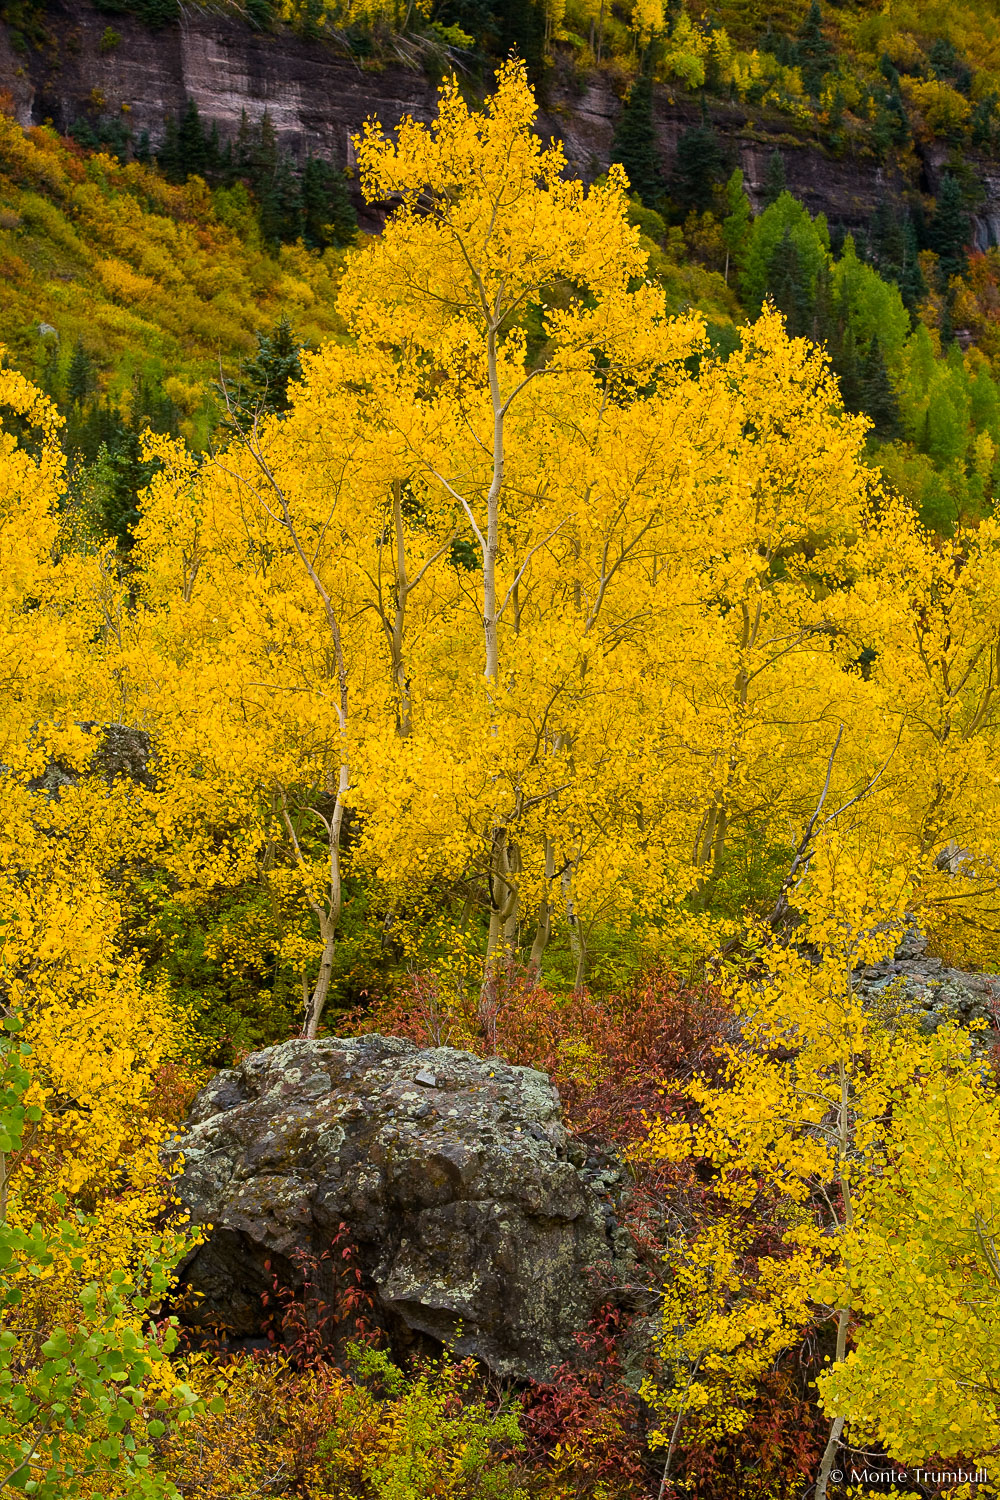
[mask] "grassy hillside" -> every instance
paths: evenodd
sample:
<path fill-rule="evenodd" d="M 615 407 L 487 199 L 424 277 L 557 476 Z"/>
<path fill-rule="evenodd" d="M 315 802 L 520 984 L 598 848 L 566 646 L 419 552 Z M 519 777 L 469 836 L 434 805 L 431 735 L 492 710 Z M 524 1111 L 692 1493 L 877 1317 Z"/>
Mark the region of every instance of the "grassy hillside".
<path fill-rule="evenodd" d="M 335 252 L 310 253 L 298 245 L 269 248 L 260 233 L 256 210 L 244 186 L 211 192 L 200 179 L 173 186 L 155 168 L 87 151 L 41 127 L 25 133 L 10 117 L 0 115 L 0 275 L 2 279 L 2 336 L 10 360 L 54 395 L 70 402 L 101 395 L 128 410 L 137 382 L 153 387 L 172 403 L 181 432 L 198 445 L 205 441 L 216 413 L 210 390 L 222 367 L 232 376 L 239 361 L 255 349 L 254 333 L 286 315 L 304 341 L 335 337 L 339 326 L 332 302 L 343 258 Z M 66 389 L 75 350 L 83 350 L 88 366 L 84 389 Z"/>
<path fill-rule="evenodd" d="M 183 436 L 195 450 L 206 446 L 222 414 L 218 382 L 267 379 L 256 360 L 259 340 L 285 320 L 285 378 L 296 369 L 295 348 L 340 336 L 334 303 L 344 252 L 276 241 L 268 228 L 266 193 L 233 168 L 171 182 L 159 166 L 91 151 L 43 127 L 27 131 L 0 114 L 0 335 L 7 359 L 54 398 L 63 410 L 76 487 L 96 524 L 127 542 L 137 494 L 151 473 L 140 457 L 139 434 L 145 426 Z M 940 201 L 915 199 L 879 215 L 859 242 L 839 240 L 783 192 L 783 168 L 777 153 L 769 169 L 771 205 L 756 219 L 708 123 L 682 137 L 673 176 L 663 179 L 651 141 L 650 92 L 639 89 L 626 108 L 616 148 L 634 183 L 661 212 L 636 204 L 633 217 L 646 236 L 650 270 L 663 286 L 668 310 L 701 309 L 715 347 L 732 347 L 736 327 L 771 298 L 786 316 L 791 330 L 826 344 L 849 406 L 872 416 L 871 458 L 932 524 L 944 530 L 992 510 L 1000 450 L 1000 254 L 969 254 L 968 185 L 949 173 Z M 171 176 L 184 175 L 180 160 L 167 164 Z"/>

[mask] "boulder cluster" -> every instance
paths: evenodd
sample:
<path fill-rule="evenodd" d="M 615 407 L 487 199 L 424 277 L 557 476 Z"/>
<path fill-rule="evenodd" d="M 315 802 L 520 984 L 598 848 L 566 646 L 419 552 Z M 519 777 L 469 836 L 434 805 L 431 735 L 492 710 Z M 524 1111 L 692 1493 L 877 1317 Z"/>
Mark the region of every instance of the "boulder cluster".
<path fill-rule="evenodd" d="M 500 1377 L 539 1379 L 574 1352 L 574 1334 L 586 1325 L 600 1294 L 600 1277 L 619 1277 L 630 1264 L 630 1241 L 618 1218 L 623 1175 L 620 1164 L 571 1140 L 562 1122 L 559 1096 L 547 1076 L 537 1071 L 447 1048 L 422 1050 L 406 1040 L 373 1035 L 355 1039 L 292 1040 L 251 1055 L 239 1067 L 219 1073 L 194 1102 L 185 1133 L 170 1148 L 184 1159 L 177 1191 L 195 1222 L 212 1228 L 181 1271 L 190 1293 L 187 1320 L 225 1330 L 230 1339 L 251 1339 L 261 1333 L 262 1299 L 276 1272 L 292 1285 L 305 1258 L 315 1263 L 346 1225 L 373 1300 L 376 1316 L 397 1343 L 426 1337 L 481 1360 Z"/>

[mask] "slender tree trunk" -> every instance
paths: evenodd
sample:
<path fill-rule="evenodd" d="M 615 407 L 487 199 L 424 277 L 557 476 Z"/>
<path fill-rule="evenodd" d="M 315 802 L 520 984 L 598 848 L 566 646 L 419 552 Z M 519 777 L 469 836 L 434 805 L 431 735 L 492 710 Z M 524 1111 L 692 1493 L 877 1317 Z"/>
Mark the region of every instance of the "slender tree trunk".
<path fill-rule="evenodd" d="M 311 1041 L 317 1037 L 319 1024 L 328 996 L 332 975 L 336 944 L 336 928 L 325 920 L 321 925 L 321 938 L 323 943 L 319 971 L 307 1003 L 303 1029 L 303 1035 Z"/>
<path fill-rule="evenodd" d="M 400 736 L 404 738 L 411 736 L 412 716 L 409 678 L 404 659 L 403 644 L 405 613 L 409 587 L 407 573 L 405 539 L 401 501 L 402 484 L 397 478 L 392 485 L 394 526 L 396 550 L 396 602 L 391 635 L 391 659 L 393 679 L 397 697 L 397 723 Z"/>
<path fill-rule="evenodd" d="M 508 945 L 512 919 L 514 923 L 513 935 L 516 936 L 516 918 L 518 902 L 517 872 L 518 864 L 516 845 L 511 845 L 508 830 L 501 828 L 494 832 L 490 876 L 490 926 L 486 959 L 488 970 Z"/>
<path fill-rule="evenodd" d="M 483 558 L 483 613 L 485 656 L 485 675 L 489 684 L 497 684 L 499 667 L 496 568 L 499 545 L 499 508 L 504 472 L 504 414 L 497 367 L 496 331 L 490 329 L 487 341 L 488 372 L 493 416 L 493 472 L 487 499 L 487 525 Z"/>
<path fill-rule="evenodd" d="M 519 886 L 517 877 L 521 874 L 521 866 L 520 853 L 517 845 L 508 835 L 505 846 L 506 877 L 508 882 L 509 894 L 505 905 L 503 917 L 503 936 L 505 955 L 513 955 L 517 945 L 517 927 L 519 912 Z"/>
<path fill-rule="evenodd" d="M 316 1039 L 320 1021 L 327 1001 L 332 978 L 336 941 L 343 901 L 340 843 L 345 799 L 349 786 L 349 772 L 346 764 L 342 764 L 339 771 L 338 788 L 334 810 L 328 825 L 329 855 L 329 889 L 325 908 L 315 906 L 320 928 L 322 947 L 319 971 L 308 1003 L 302 1033 L 309 1039 Z"/>
<path fill-rule="evenodd" d="M 555 872 L 554 844 L 546 834 L 545 841 L 545 886 L 539 902 L 537 924 L 529 959 L 529 970 L 537 981 L 540 975 L 543 955 L 551 935 L 552 907 L 549 893 Z"/>
<path fill-rule="evenodd" d="M 851 1145 L 850 1102 L 850 1085 L 846 1066 L 842 1058 L 838 1066 L 840 1087 L 838 1130 L 838 1178 L 844 1210 L 844 1228 L 849 1230 L 853 1223 L 853 1203 L 847 1172 L 848 1152 Z M 841 1415 L 833 1419 L 821 1462 L 815 1493 L 815 1500 L 827 1500 L 829 1480 L 837 1454 L 846 1418 Z M 841 1364 L 846 1356 L 846 1346 L 849 1321 L 849 1308 L 839 1308 L 838 1313 L 835 1364 Z M 853 983 L 849 973 L 846 979 L 849 992 Z"/>
<path fill-rule="evenodd" d="M 568 864 L 562 875 L 561 880 L 571 953 L 575 962 L 575 973 L 574 986 L 579 989 L 585 980 L 587 971 L 587 951 L 585 938 L 579 920 L 572 894 L 572 870 Z"/>

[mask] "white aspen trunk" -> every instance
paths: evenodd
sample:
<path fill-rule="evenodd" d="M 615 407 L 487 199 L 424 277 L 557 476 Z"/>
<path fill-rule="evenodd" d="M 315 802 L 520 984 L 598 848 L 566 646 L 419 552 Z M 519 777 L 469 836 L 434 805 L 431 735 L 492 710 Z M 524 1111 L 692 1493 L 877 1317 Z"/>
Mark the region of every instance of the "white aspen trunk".
<path fill-rule="evenodd" d="M 392 488 L 393 498 L 393 515 L 396 549 L 396 602 L 391 637 L 392 674 L 397 696 L 397 723 L 400 736 L 406 738 L 410 736 L 412 727 L 412 714 L 409 681 L 404 659 L 403 644 L 405 613 L 409 587 L 407 575 L 405 540 L 401 503 L 401 482 L 394 479 Z"/>
<path fill-rule="evenodd" d="M 845 1064 L 842 1059 L 839 1064 L 840 1098 L 838 1124 L 838 1177 L 844 1209 L 844 1228 L 849 1229 L 853 1222 L 853 1206 L 846 1167 L 851 1139 L 849 1110 L 850 1106 L 849 1081 Z M 815 1500 L 827 1500 L 829 1480 L 837 1454 L 846 1418 L 841 1415 L 833 1419 L 821 1463 L 815 1491 Z M 842 1363 L 845 1358 L 850 1309 L 840 1307 L 838 1314 L 835 1363 Z M 846 981 L 849 991 L 851 987 L 851 978 L 848 974 Z"/>
<path fill-rule="evenodd" d="M 518 846 L 510 840 L 509 834 L 506 843 L 506 858 L 508 889 L 508 898 L 505 904 L 503 934 L 505 956 L 513 955 L 517 944 L 517 928 L 519 912 L 519 886 L 517 877 L 521 872 L 521 864 Z"/>
<path fill-rule="evenodd" d="M 504 415 L 497 368 L 496 332 L 490 327 L 487 337 L 488 374 L 493 417 L 493 471 L 487 499 L 487 524 L 483 554 L 483 614 L 485 657 L 485 675 L 489 683 L 494 684 L 498 681 L 499 663 L 496 580 L 496 567 L 499 544 L 499 509 L 504 470 Z"/>
<path fill-rule="evenodd" d="M 490 927 L 486 959 L 488 970 L 506 945 L 512 917 L 516 936 L 516 917 L 518 901 L 518 890 L 516 878 L 518 863 L 516 847 L 510 845 L 507 829 L 498 829 L 494 834 L 490 881 L 491 905 Z"/>
<path fill-rule="evenodd" d="M 345 797 L 349 787 L 349 772 L 346 763 L 340 766 L 337 797 L 328 832 L 330 865 L 329 892 L 326 908 L 320 919 L 320 934 L 323 945 L 319 970 L 306 1013 L 303 1034 L 309 1039 L 315 1039 L 328 996 L 332 977 L 336 941 L 343 901 L 340 844 Z"/>
<path fill-rule="evenodd" d="M 587 953 L 585 940 L 576 911 L 572 893 L 572 875 L 571 868 L 568 864 L 562 873 L 561 883 L 565 907 L 571 953 L 575 962 L 575 972 L 574 987 L 579 988 L 586 977 L 587 963 Z"/>
<path fill-rule="evenodd" d="M 301 564 L 321 602 L 330 634 L 337 674 L 338 700 L 335 710 L 341 741 L 336 799 L 333 813 L 327 827 L 329 843 L 329 880 L 327 897 L 322 904 L 310 894 L 308 899 L 318 921 L 322 948 L 319 971 L 303 1019 L 303 1035 L 315 1040 L 331 983 L 335 945 L 342 908 L 342 878 L 340 856 L 340 839 L 345 803 L 350 784 L 347 750 L 348 704 L 348 674 L 340 624 L 329 593 L 317 569 L 314 557 L 301 541 L 288 500 L 259 445 L 255 420 L 253 437 L 244 437 L 245 446 L 276 497 L 282 524 L 292 543 Z M 308 880 L 308 870 L 293 823 L 284 804 L 283 818 L 293 845 L 297 862 Z"/>
<path fill-rule="evenodd" d="M 549 896 L 550 885 L 555 873 L 554 845 L 546 834 L 545 841 L 545 886 L 539 903 L 537 925 L 529 959 L 529 970 L 537 981 L 540 975 L 543 955 L 551 935 L 552 908 Z"/>

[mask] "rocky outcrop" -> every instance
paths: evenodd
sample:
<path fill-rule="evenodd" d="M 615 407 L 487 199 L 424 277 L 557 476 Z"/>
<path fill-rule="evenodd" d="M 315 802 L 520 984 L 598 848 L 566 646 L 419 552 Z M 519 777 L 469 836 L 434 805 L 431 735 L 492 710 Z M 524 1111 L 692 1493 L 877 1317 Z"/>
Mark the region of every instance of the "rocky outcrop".
<path fill-rule="evenodd" d="M 405 1040 L 374 1035 L 357 1039 L 293 1040 L 252 1055 L 237 1068 L 220 1073 L 195 1101 L 185 1132 L 170 1148 L 184 1158 L 177 1192 L 195 1220 L 213 1228 L 182 1270 L 184 1286 L 196 1294 L 187 1321 L 219 1327 L 238 1339 L 252 1337 L 261 1330 L 261 1297 L 275 1268 L 293 1282 L 299 1257 L 320 1257 L 344 1223 L 357 1250 L 380 1322 L 397 1338 L 427 1337 L 478 1358 L 504 1378 L 540 1378 L 574 1351 L 573 1333 L 586 1325 L 598 1294 L 593 1271 L 620 1273 L 630 1265 L 629 1240 L 616 1219 L 622 1169 L 572 1142 L 561 1122 L 559 1096 L 545 1074 L 447 1048 L 421 1050 Z"/>
<path fill-rule="evenodd" d="M 436 82 L 424 73 L 398 65 L 372 67 L 287 31 L 258 32 L 234 16 L 214 9 L 184 5 L 180 21 L 153 32 L 130 13 L 100 11 L 90 0 L 50 0 L 44 19 L 51 44 L 18 53 L 11 48 L 9 30 L 0 21 L 0 91 L 10 94 L 18 118 L 24 126 L 49 120 L 65 132 L 77 118 L 124 120 L 135 136 L 146 130 L 154 147 L 162 140 L 167 115 L 178 117 L 188 99 L 194 100 L 206 125 L 215 125 L 222 139 L 235 137 L 244 110 L 252 122 L 268 111 L 282 145 L 300 159 L 311 152 L 343 167 L 351 158 L 350 136 L 370 114 L 391 127 L 405 112 L 425 121 L 435 112 Z M 732 162 L 742 166 L 753 203 L 759 207 L 767 161 L 776 147 L 783 153 L 788 185 L 812 212 L 854 229 L 865 226 L 880 199 L 901 192 L 903 181 L 870 158 L 836 157 L 782 114 L 715 103 L 711 117 Z M 588 180 L 606 169 L 621 102 L 615 80 L 604 71 L 581 77 L 567 62 L 550 79 L 538 130 L 563 141 L 572 172 Z M 654 120 L 665 175 L 669 175 L 681 133 L 702 119 L 699 101 L 660 89 L 655 97 Z M 984 162 L 982 173 L 988 191 L 976 232 L 988 237 L 1000 219 L 1000 181 Z M 932 191 L 945 161 L 942 154 L 928 151 L 923 162 L 922 188 Z"/>
<path fill-rule="evenodd" d="M 78 728 L 94 738 L 88 769 L 90 773 L 102 776 L 109 785 L 120 779 L 148 788 L 156 784 L 150 768 L 155 755 L 151 738 L 147 731 L 115 722 L 102 725 L 90 720 L 77 723 Z M 28 783 L 31 790 L 40 791 L 57 798 L 64 787 L 78 785 L 81 771 L 54 756 L 39 774 Z"/>
<path fill-rule="evenodd" d="M 1000 1002 L 1000 977 L 963 971 L 946 966 L 941 959 L 927 955 L 927 939 L 917 926 L 908 929 L 893 958 L 864 969 L 858 976 L 859 992 L 871 1002 L 890 999 L 904 1010 L 917 1017 L 923 1030 L 932 1032 L 949 1020 L 966 1027 L 974 1023 L 984 1023 L 991 1028 L 989 1040 L 995 1040 L 996 1008 Z M 975 1047 L 985 1045 L 985 1033 L 973 1033 Z"/>

